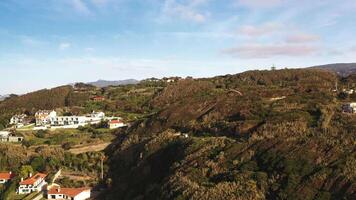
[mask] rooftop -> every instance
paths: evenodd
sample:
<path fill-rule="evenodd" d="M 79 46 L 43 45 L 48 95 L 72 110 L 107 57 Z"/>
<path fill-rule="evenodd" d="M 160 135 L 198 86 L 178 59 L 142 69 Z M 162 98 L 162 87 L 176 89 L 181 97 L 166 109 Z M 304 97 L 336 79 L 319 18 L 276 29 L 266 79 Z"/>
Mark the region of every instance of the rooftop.
<path fill-rule="evenodd" d="M 48 192 L 49 195 L 58 194 L 63 194 L 70 197 L 74 197 L 83 192 L 92 189 L 90 188 L 61 188 L 58 186 L 54 186 L 56 187 L 52 187 Z"/>
<path fill-rule="evenodd" d="M 15 177 L 15 174 L 14 174 L 10 172 L 0 172 L 0 179 L 3 180 L 9 180 Z"/>
<path fill-rule="evenodd" d="M 48 174 L 38 173 L 33 176 L 27 179 L 20 182 L 20 185 L 33 185 L 37 180 L 41 178 L 44 179 L 47 175 Z"/>

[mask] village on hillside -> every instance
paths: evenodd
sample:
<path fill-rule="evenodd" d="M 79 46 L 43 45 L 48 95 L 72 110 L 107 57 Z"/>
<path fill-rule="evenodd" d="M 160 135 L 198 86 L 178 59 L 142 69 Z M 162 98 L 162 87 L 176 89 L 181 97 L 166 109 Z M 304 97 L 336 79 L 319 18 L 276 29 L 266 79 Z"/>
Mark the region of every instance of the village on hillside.
<path fill-rule="evenodd" d="M 106 124 L 106 129 L 111 130 L 127 126 L 120 117 L 107 117 L 104 112 L 93 112 L 89 114 L 81 116 L 76 116 L 72 115 L 66 116 L 59 116 L 55 110 L 40 110 L 36 112 L 34 116 L 29 116 L 25 114 L 21 114 L 15 115 L 11 118 L 10 123 L 11 127 L 0 132 L 0 142 L 13 143 L 18 143 L 22 142 L 26 139 L 21 135 L 15 133 L 19 131 L 30 131 L 34 132 L 43 131 L 58 131 L 70 129 L 79 131 L 81 127 L 86 127 L 96 125 L 102 123 Z M 61 169 L 53 177 L 49 177 L 49 174 L 45 173 L 35 173 L 29 172 L 26 176 L 18 174 L 14 174 L 12 171 L 0 172 L 0 185 L 10 184 L 13 180 L 16 185 L 16 195 L 30 199 L 54 199 L 77 200 L 83 200 L 91 198 L 91 188 L 87 187 L 74 188 L 62 187 L 58 184 L 55 183 L 55 179 L 61 175 Z"/>
<path fill-rule="evenodd" d="M 31 130 L 35 131 L 42 130 L 71 129 L 75 129 L 89 125 L 93 125 L 98 124 L 103 122 L 107 123 L 107 127 L 110 129 L 115 129 L 127 126 L 120 117 L 106 117 L 104 112 L 93 112 L 87 115 L 81 116 L 58 116 L 56 111 L 52 110 L 40 110 L 35 113 L 35 123 L 31 123 L 31 118 L 25 114 L 14 115 L 10 120 L 11 127 L 0 132 L 0 142 L 7 142 L 14 143 L 21 142 L 25 139 L 23 136 L 15 134 L 15 130 Z"/>
<path fill-rule="evenodd" d="M 49 174 L 41 173 L 37 173 L 33 175 L 30 172 L 25 180 L 22 176 L 20 181 L 16 190 L 16 194 L 22 196 L 30 194 L 30 195 L 25 197 L 28 199 L 41 199 L 46 198 L 44 199 L 77 200 L 85 200 L 91 198 L 91 188 L 87 187 L 77 188 L 63 188 L 59 185 L 53 182 L 57 179 L 60 174 L 62 170 L 59 170 L 52 179 L 52 183 L 48 183 L 46 179 Z M 0 186 L 3 184 L 7 184 L 18 177 L 10 171 L 11 172 L 4 172 L 0 173 Z"/>

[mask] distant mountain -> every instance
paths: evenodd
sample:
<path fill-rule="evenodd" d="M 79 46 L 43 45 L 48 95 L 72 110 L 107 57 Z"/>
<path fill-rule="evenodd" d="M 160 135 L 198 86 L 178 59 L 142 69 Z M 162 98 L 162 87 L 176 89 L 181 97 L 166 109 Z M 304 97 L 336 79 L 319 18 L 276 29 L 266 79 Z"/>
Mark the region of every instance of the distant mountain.
<path fill-rule="evenodd" d="M 2 101 L 6 98 L 10 96 L 8 95 L 0 95 L 0 101 Z"/>
<path fill-rule="evenodd" d="M 325 69 L 333 71 L 342 76 L 347 76 L 356 73 L 356 63 L 338 63 L 334 64 L 330 64 L 317 66 L 313 66 L 312 68 L 316 68 Z"/>
<path fill-rule="evenodd" d="M 86 84 L 88 84 L 93 85 L 97 87 L 102 87 L 113 86 L 124 85 L 135 84 L 139 83 L 139 81 L 134 79 L 127 79 L 125 80 L 113 81 L 103 80 L 99 80 L 95 82 L 90 82 Z"/>

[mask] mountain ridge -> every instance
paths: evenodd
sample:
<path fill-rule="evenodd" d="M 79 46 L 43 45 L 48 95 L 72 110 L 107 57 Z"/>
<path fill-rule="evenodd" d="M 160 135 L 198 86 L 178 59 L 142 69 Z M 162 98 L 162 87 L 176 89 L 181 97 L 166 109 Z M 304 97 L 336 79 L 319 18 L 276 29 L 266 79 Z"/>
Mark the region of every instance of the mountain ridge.
<path fill-rule="evenodd" d="M 107 80 L 99 79 L 99 80 L 92 82 L 90 82 L 86 83 L 97 87 L 118 86 L 123 85 L 125 85 L 136 84 L 141 82 L 135 79 L 128 79 L 120 80 L 116 80 L 110 81 L 112 80 Z"/>
<path fill-rule="evenodd" d="M 316 68 L 329 70 L 334 72 L 340 75 L 341 76 L 345 77 L 356 73 L 356 63 L 333 63 L 335 64 L 330 64 L 320 65 L 309 67 L 312 68 Z"/>

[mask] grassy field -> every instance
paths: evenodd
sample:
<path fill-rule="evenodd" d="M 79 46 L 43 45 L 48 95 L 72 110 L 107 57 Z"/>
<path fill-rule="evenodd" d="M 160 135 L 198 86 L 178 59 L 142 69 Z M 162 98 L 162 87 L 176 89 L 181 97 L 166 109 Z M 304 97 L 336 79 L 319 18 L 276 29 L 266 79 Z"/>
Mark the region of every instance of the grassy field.
<path fill-rule="evenodd" d="M 37 146 L 44 145 L 59 146 L 67 144 L 71 146 L 85 145 L 101 143 L 105 142 L 109 142 L 115 137 L 109 129 L 100 128 L 102 129 L 79 130 L 77 129 L 65 129 L 50 131 L 22 131 L 21 133 L 25 138 L 24 145 L 29 146 Z"/>

